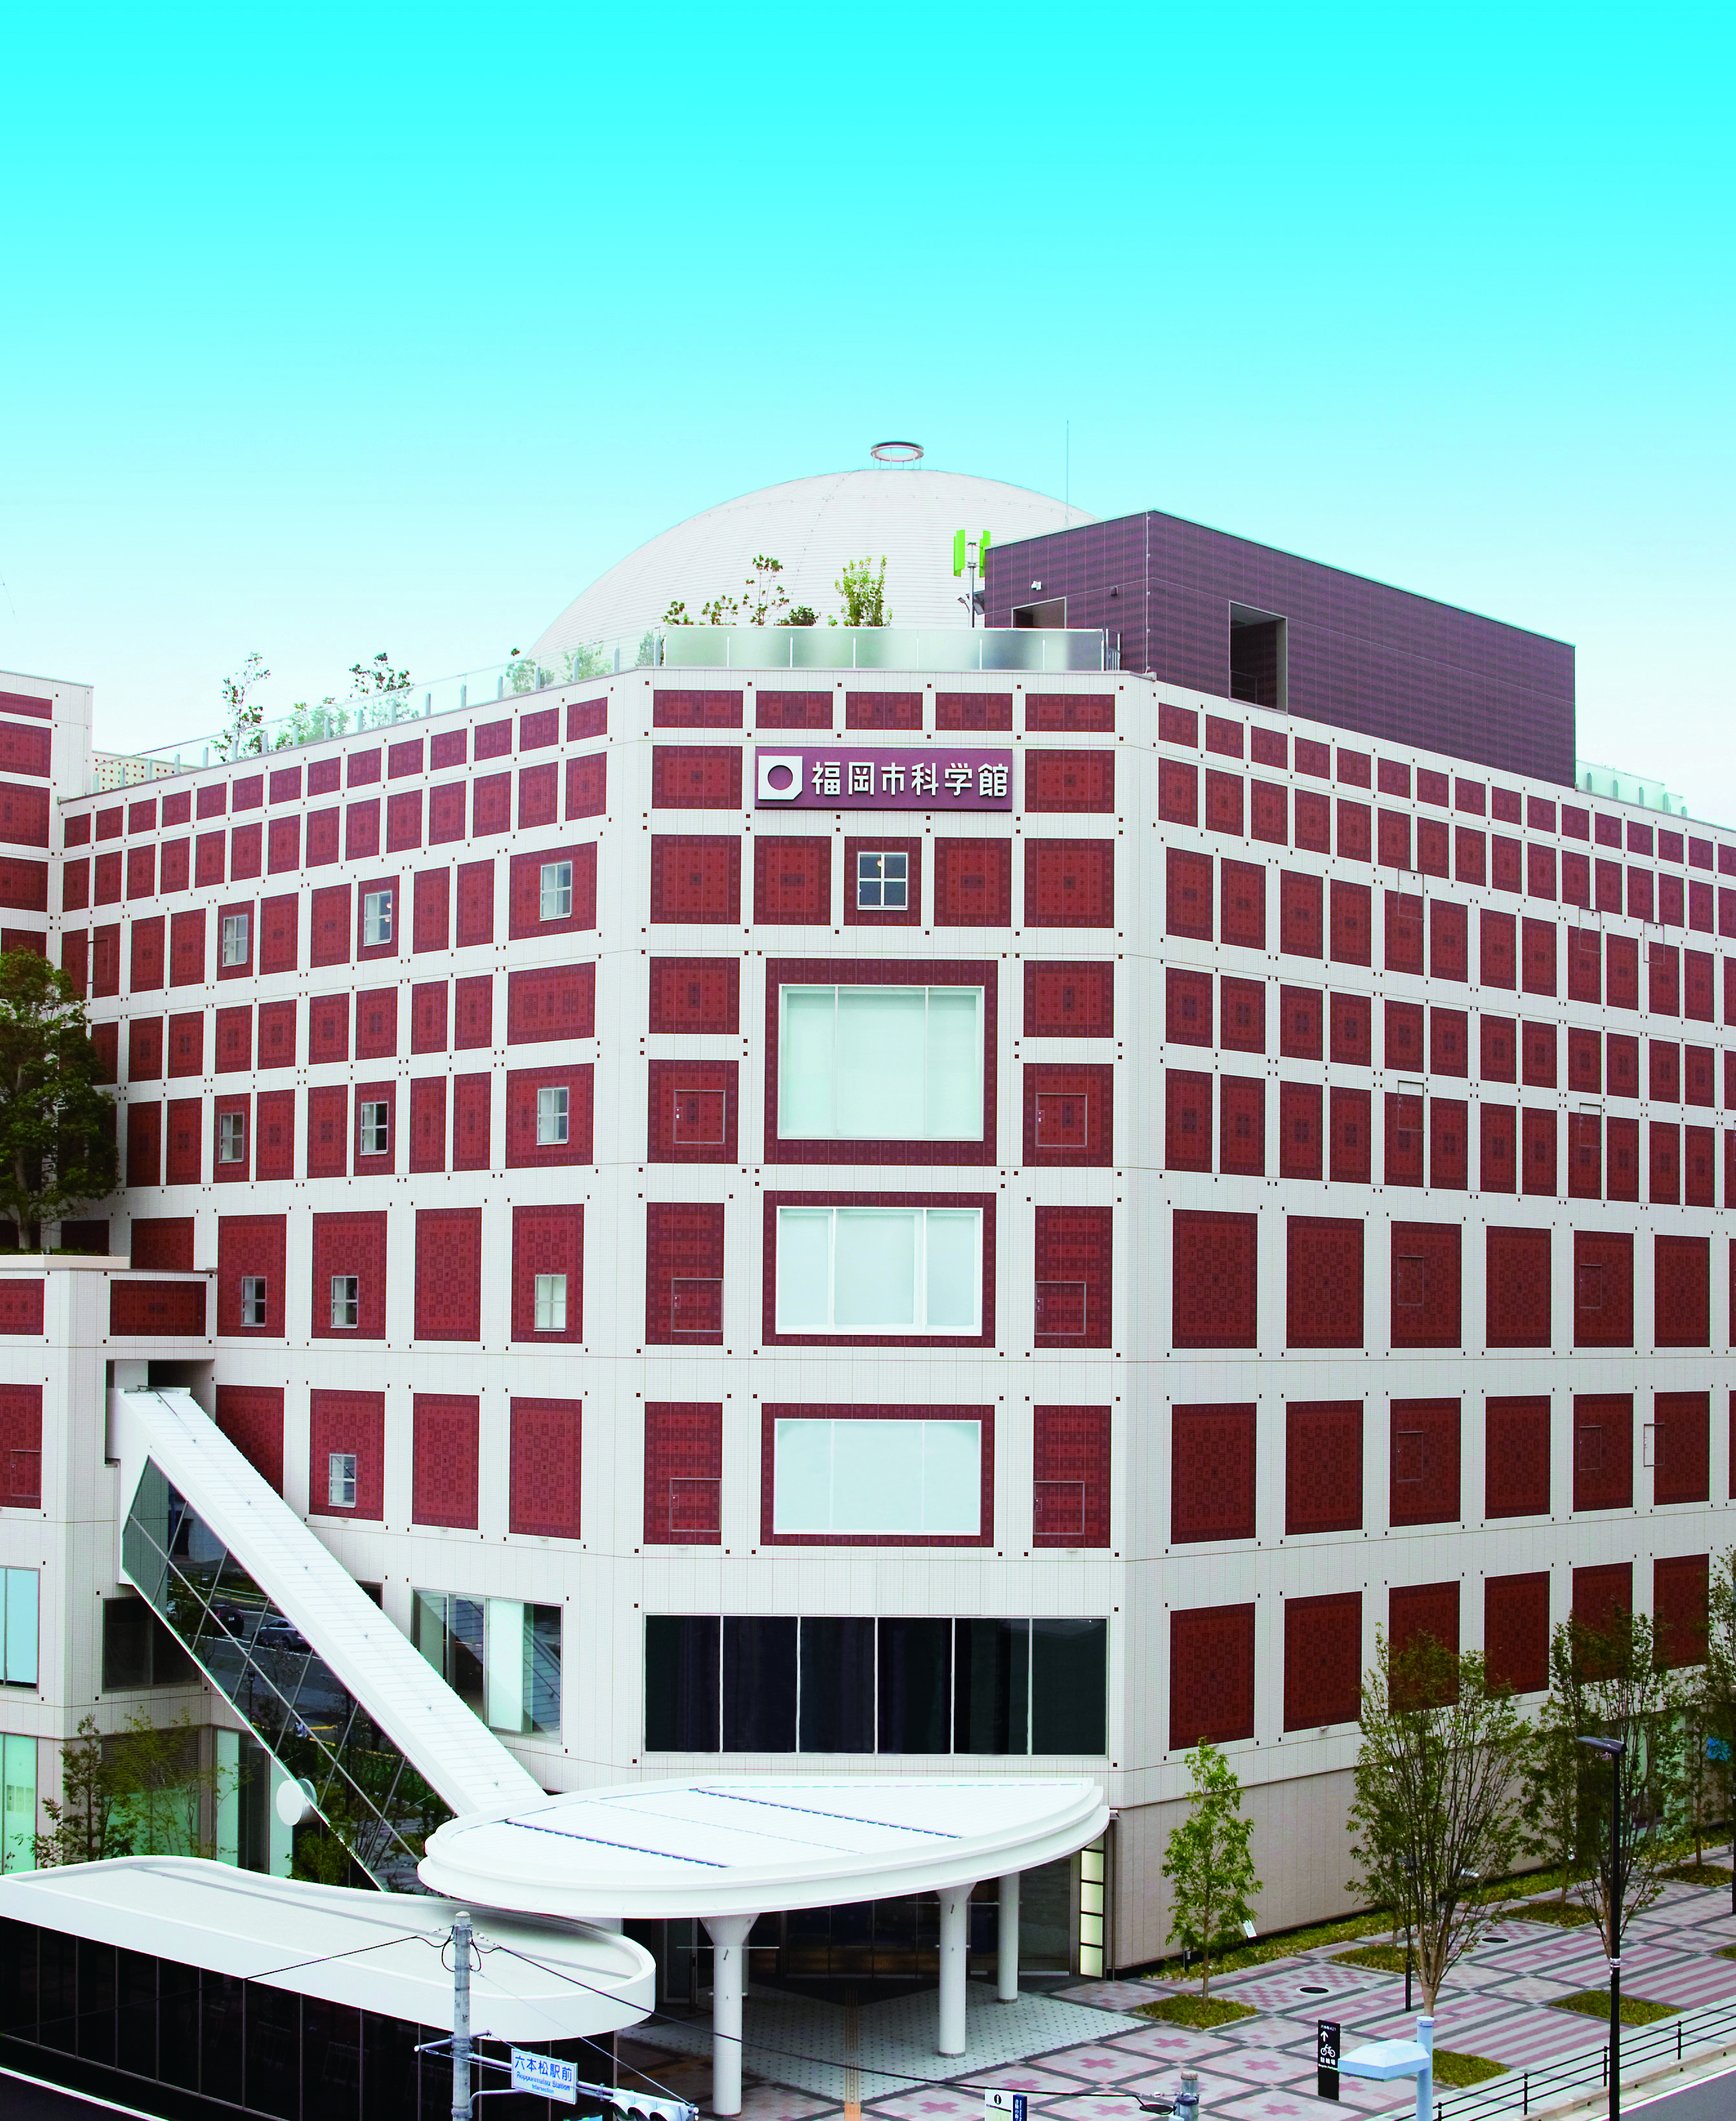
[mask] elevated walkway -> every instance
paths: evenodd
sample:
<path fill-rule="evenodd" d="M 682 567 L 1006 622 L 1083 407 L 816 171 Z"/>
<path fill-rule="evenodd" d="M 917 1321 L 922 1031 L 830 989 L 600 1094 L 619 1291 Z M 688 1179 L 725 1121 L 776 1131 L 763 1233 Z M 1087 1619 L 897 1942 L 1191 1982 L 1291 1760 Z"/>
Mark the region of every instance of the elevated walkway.
<path fill-rule="evenodd" d="M 128 1503 L 122 1533 L 121 1569 L 287 1775 L 303 1784 L 326 1829 L 379 1885 L 413 1891 L 427 1837 L 453 1815 L 544 1802 L 539 1787 L 183 1389 L 166 1388 L 110 1394 L 110 1433 Z"/>

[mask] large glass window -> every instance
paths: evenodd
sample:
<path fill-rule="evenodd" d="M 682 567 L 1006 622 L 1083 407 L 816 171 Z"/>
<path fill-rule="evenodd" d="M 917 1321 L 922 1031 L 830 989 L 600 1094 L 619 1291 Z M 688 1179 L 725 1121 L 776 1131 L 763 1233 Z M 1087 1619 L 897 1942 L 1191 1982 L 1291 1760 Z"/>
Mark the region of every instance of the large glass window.
<path fill-rule="evenodd" d="M 559 1735 L 561 1726 L 561 1609 L 506 1599 L 484 1599 L 418 1589 L 414 1599 L 412 1634 L 417 1648 L 488 1727 L 507 1735 Z"/>
<path fill-rule="evenodd" d="M 773 1528 L 779 1534 L 976 1536 L 981 1531 L 982 1424 L 977 1420 L 790 1418 L 775 1421 Z"/>
<path fill-rule="evenodd" d="M 0 1569 L 0 1644 L 3 1644 L 3 1683 L 34 1688 L 38 1683 L 38 1632 L 39 1571 L 27 1569 Z"/>
<path fill-rule="evenodd" d="M 1107 1622 L 1105 1619 L 651 1615 L 645 1620 L 646 1744 L 647 1751 L 1097 1756 L 1107 1750 Z"/>
<path fill-rule="evenodd" d="M 980 1331 L 982 1217 L 981 1210 L 784 1207 L 777 1211 L 777 1327 L 778 1333 L 975 1334 Z"/>
<path fill-rule="evenodd" d="M 976 1140 L 982 1135 L 983 991 L 981 988 L 786 986 L 781 990 L 779 1134 L 784 1139 Z"/>

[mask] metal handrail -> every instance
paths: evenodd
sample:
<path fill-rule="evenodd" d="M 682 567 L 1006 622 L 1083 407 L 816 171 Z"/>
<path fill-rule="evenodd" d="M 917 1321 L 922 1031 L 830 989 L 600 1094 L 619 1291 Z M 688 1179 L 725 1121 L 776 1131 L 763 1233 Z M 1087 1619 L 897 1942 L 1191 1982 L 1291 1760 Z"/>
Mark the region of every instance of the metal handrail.
<path fill-rule="evenodd" d="M 1608 2046 L 1607 2039 L 1597 2046 L 1540 2067 L 1518 2068 L 1477 2087 L 1435 2095 L 1435 2121 L 1489 2121 L 1489 2117 L 1514 2112 L 1522 2115 L 1563 2094 L 1584 2086 L 1608 2084 Z M 1736 1998 L 1680 2012 L 1669 2020 L 1642 2028 L 1624 2027 L 1622 2045 L 1622 2078 L 1629 2081 L 1636 2071 L 1659 2060 L 1683 2061 L 1688 2050 L 1736 2039 Z"/>

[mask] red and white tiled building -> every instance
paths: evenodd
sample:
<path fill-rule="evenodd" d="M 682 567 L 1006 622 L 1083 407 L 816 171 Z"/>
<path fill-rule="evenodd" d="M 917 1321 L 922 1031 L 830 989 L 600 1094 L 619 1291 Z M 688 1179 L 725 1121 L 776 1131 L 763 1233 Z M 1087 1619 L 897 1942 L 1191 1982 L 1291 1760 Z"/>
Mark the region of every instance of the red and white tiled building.
<path fill-rule="evenodd" d="M 108 1255 L 0 1269 L 0 1553 L 14 1602 L 35 1595 L 39 1653 L 2 1692 L 8 1861 L 80 1716 L 112 1727 L 144 1701 L 234 1722 L 184 1666 L 153 1670 L 115 1569 L 116 1473 L 104 1449 L 104 1382 L 182 1382 L 271 1482 L 553 1789 L 703 1769 L 1091 1772 L 1118 1812 L 1108 1849 L 1049 1909 L 1061 1951 L 1090 1970 L 1155 1956 L 1168 1928 L 1160 1862 L 1195 1740 L 1220 1740 L 1249 1790 L 1267 1928 L 1342 1906 L 1358 1683 L 1380 1628 L 1458 1641 L 1534 1696 L 1552 1623 L 1618 1601 L 1654 1613 L 1687 1658 L 1733 1487 L 1729 1210 L 1736 1189 L 1736 836 L 1123 672 L 1066 674 L 641 670 L 89 795 L 87 692 L 0 678 L 0 892 L 7 921 L 82 983 L 118 1101 L 124 1190 L 66 1238 Z M 494 1645 L 535 1637 L 540 1694 L 494 1672 Z"/>

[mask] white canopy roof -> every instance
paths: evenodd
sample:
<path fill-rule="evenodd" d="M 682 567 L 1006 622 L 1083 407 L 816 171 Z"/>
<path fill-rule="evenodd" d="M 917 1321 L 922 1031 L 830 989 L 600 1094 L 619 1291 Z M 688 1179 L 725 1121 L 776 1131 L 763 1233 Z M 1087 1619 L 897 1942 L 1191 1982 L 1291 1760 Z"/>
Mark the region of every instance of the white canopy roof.
<path fill-rule="evenodd" d="M 789 1909 L 937 1890 L 1038 1866 L 1071 1853 L 1102 1834 L 1108 1816 L 1100 1788 L 1084 1779 L 886 1777 L 733 1778 L 641 1783 L 499 1808 L 449 1821 L 432 1837 L 418 1874 L 432 1890 L 488 1907 L 528 1910 L 567 1918 L 707 1916 Z"/>
<path fill-rule="evenodd" d="M 437 1899 L 318 1885 L 244 1872 L 212 1861 L 156 1857 L 116 1859 L 0 1877 L 0 1917 L 448 2030 L 452 2022 L 452 1977 L 441 1954 L 457 1908 Z M 473 1973 L 473 2024 L 504 2039 L 544 2040 L 596 2035 L 640 2022 L 654 2007 L 655 1964 L 643 1948 L 622 1935 L 489 1916 L 477 1922 L 482 1966 Z"/>

